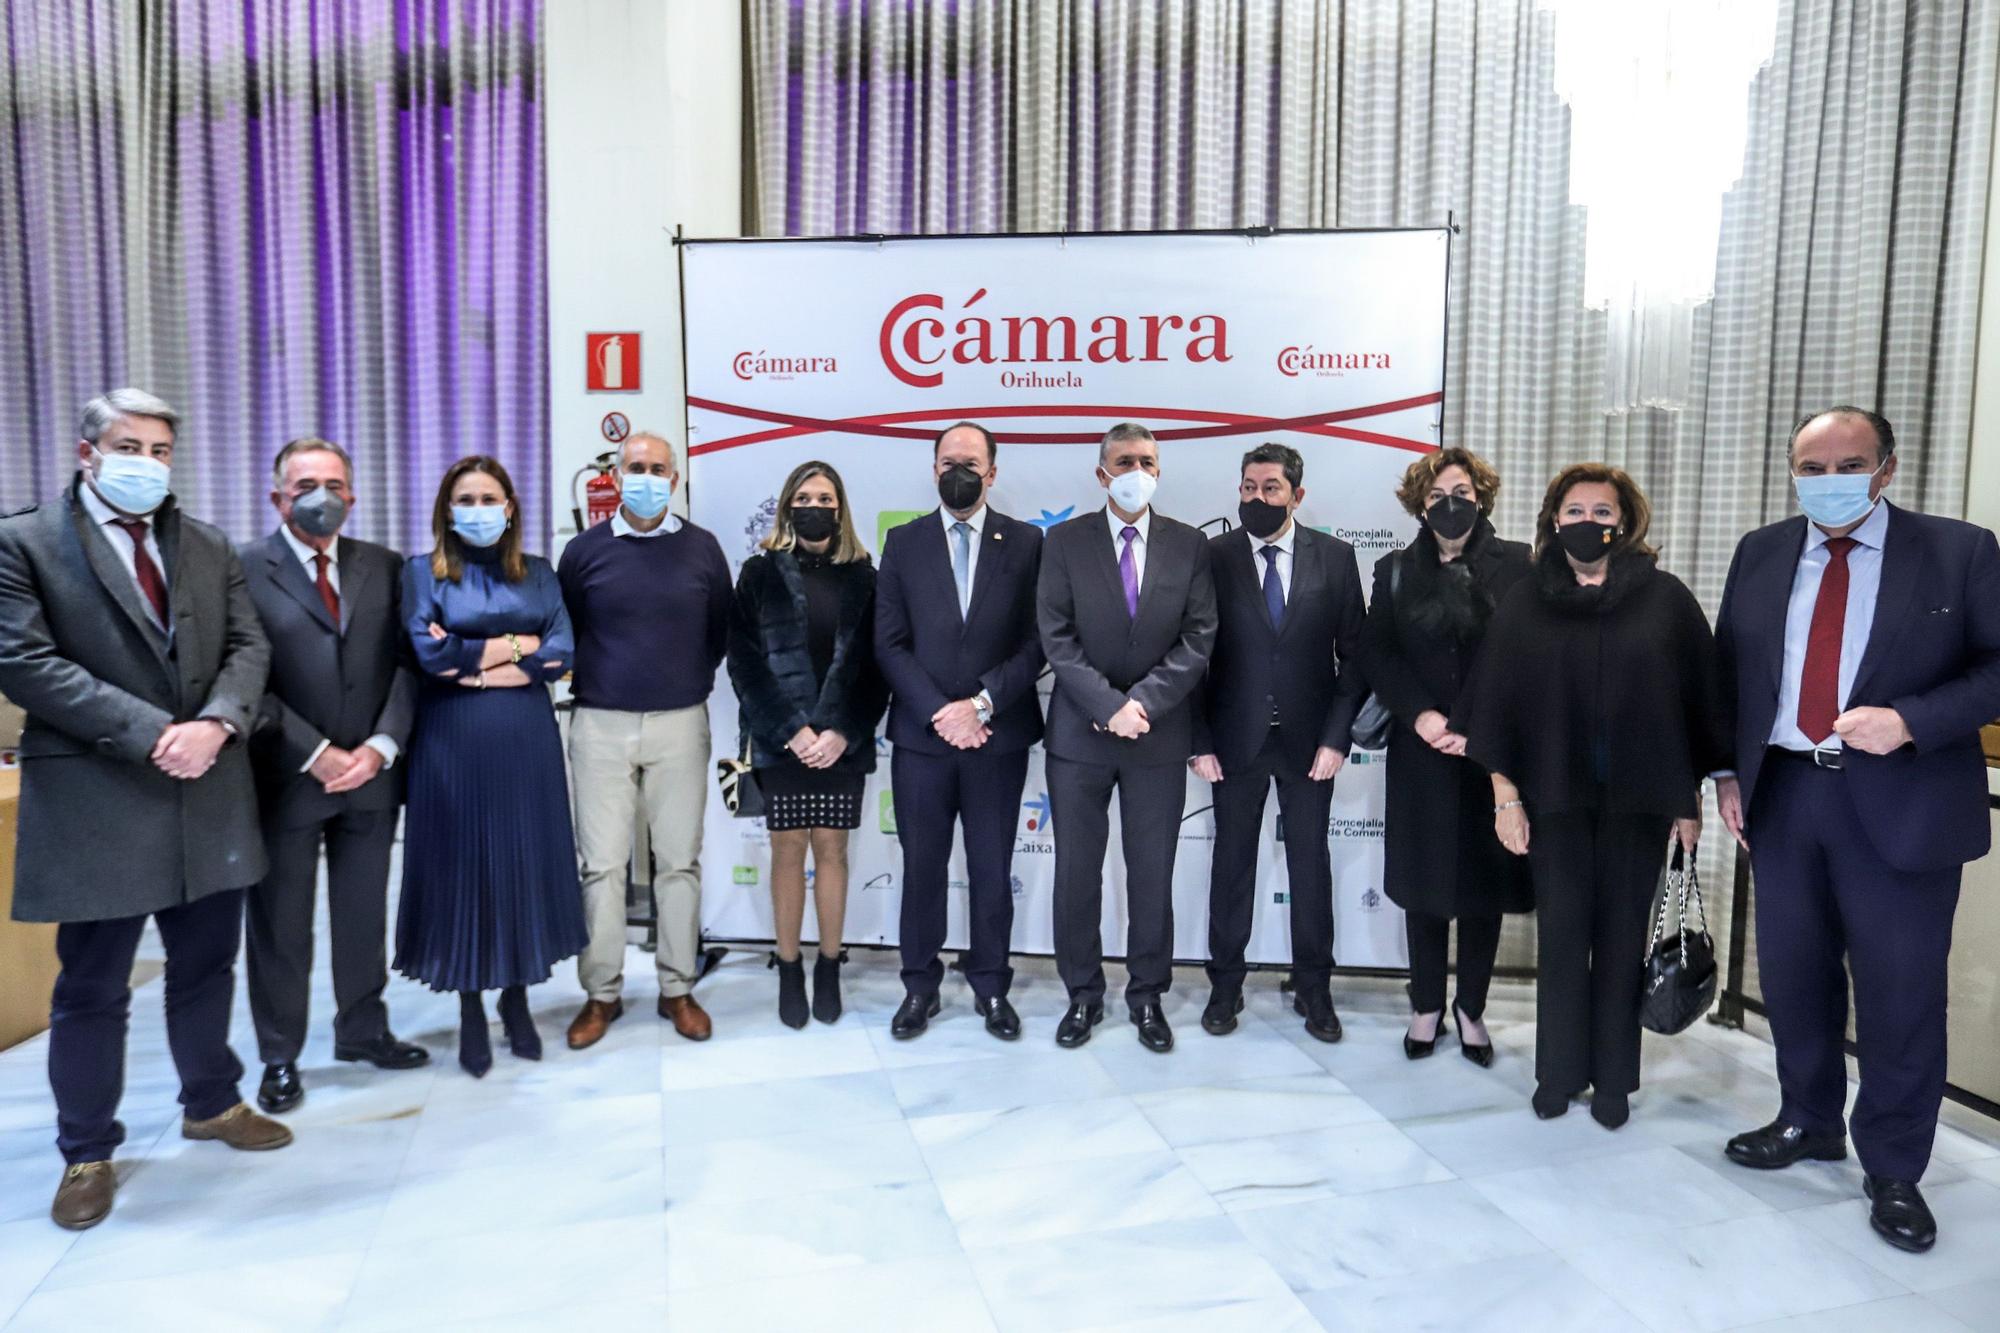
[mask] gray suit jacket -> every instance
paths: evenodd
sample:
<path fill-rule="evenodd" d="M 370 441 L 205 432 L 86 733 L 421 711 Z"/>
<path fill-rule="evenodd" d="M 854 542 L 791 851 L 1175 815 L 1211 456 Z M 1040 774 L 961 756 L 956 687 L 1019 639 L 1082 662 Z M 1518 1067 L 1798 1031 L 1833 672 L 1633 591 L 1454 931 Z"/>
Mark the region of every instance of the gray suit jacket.
<path fill-rule="evenodd" d="M 1037 601 L 1040 636 L 1055 678 L 1044 741 L 1048 753 L 1064 759 L 1096 763 L 1182 764 L 1192 755 L 1194 698 L 1214 645 L 1218 621 L 1208 541 L 1198 529 L 1152 513 L 1137 616 L 1128 615 L 1112 537 L 1102 509 L 1051 527 L 1044 542 Z M 1140 702 L 1149 716 L 1150 730 L 1136 740 L 1121 739 L 1101 729 L 1129 698 Z"/>
<path fill-rule="evenodd" d="M 290 828 L 318 822 L 344 811 L 392 811 L 401 799 L 402 762 L 353 792 L 329 796 L 316 779 L 300 771 L 323 741 L 348 750 L 381 733 L 406 751 L 414 712 L 417 679 L 408 667 L 400 608 L 401 556 L 386 547 L 342 537 L 337 544 L 341 622 L 336 628 L 315 585 L 282 534 L 275 532 L 238 548 L 248 590 L 272 646 L 271 668 L 251 749 L 267 823 Z"/>
<path fill-rule="evenodd" d="M 168 777 L 151 763 L 150 751 L 168 724 L 198 718 L 222 719 L 248 738 L 264 686 L 270 653 L 234 553 L 221 531 L 181 514 L 171 498 L 154 517 L 175 628 L 172 642 L 152 624 L 133 581 L 105 534 L 84 512 L 73 485 L 62 497 L 0 518 L 0 691 L 28 714 L 21 745 L 23 773 L 14 916 L 23 921 L 94 921 L 145 914 L 257 882 L 266 868 L 247 746 L 231 742 L 205 776 L 189 782 Z"/>

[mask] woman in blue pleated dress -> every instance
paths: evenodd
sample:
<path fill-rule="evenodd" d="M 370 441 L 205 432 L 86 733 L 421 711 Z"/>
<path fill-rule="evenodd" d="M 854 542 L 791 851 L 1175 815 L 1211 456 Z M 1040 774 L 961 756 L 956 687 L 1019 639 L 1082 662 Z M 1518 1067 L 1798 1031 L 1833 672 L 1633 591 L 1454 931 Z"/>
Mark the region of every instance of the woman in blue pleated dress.
<path fill-rule="evenodd" d="M 401 610 L 423 681 L 408 753 L 408 795 L 395 966 L 400 973 L 461 998 L 460 1064 L 477 1078 L 491 1069 L 492 1053 L 481 991 L 500 989 L 499 1012 L 512 1052 L 521 1059 L 540 1059 L 542 1047 L 529 1012 L 525 988 L 548 979 L 554 964 L 578 953 L 587 941 L 560 738 L 547 685 L 567 669 L 574 641 L 555 573 L 546 560 L 523 553 L 517 501 L 508 472 L 494 459 L 474 455 L 451 465 L 433 509 L 434 550 L 406 562 Z"/>

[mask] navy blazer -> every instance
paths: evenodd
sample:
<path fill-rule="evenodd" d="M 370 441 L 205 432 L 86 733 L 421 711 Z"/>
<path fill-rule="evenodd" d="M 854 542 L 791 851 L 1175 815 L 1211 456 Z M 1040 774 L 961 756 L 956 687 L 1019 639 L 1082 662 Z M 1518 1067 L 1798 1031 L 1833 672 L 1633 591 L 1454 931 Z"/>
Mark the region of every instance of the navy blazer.
<path fill-rule="evenodd" d="M 1195 752 L 1217 754 L 1225 775 L 1252 762 L 1267 740 L 1273 698 L 1285 723 L 1280 736 L 1287 764 L 1304 775 L 1321 745 L 1348 753 L 1352 724 L 1366 690 L 1353 658 L 1359 649 L 1365 613 L 1356 554 L 1350 543 L 1298 524 L 1295 532 L 1292 579 L 1281 629 L 1273 630 L 1264 600 L 1263 572 L 1246 529 L 1238 528 L 1210 540 L 1209 547 L 1219 615 L 1219 629 L 1196 722 Z"/>
<path fill-rule="evenodd" d="M 1914 741 L 1885 756 L 1847 749 L 1842 774 L 1863 827 L 1882 859 L 1904 872 L 1943 870 L 1984 856 L 1992 840 L 1979 728 L 2000 716 L 2000 547 L 1992 532 L 1969 523 L 1890 507 L 1875 616 L 1847 707 L 1890 707 L 1902 715 Z M 1726 706 L 1732 706 L 1735 758 L 1747 820 L 1777 708 L 1788 602 L 1807 534 L 1805 517 L 1796 516 L 1745 535 L 1732 561 L 1718 618 L 1717 637 Z"/>
<path fill-rule="evenodd" d="M 989 509 L 983 528 L 967 612 L 961 617 L 947 536 L 939 510 L 888 531 L 877 578 L 874 634 L 877 662 L 893 693 L 887 730 L 892 745 L 931 755 L 953 751 L 931 726 L 931 717 L 947 703 L 973 697 L 983 689 L 992 701 L 991 735 L 983 749 L 999 753 L 1019 752 L 1040 739 L 1044 725 L 1034 684 L 1044 663 L 1034 615 L 1041 550 L 1040 529 Z"/>
<path fill-rule="evenodd" d="M 1047 532 L 1038 592 L 1038 619 L 1043 647 L 1055 675 L 1048 719 L 1046 749 L 1061 759 L 1100 764 L 1182 765 L 1193 753 L 1195 699 L 1216 639 L 1217 615 L 1207 538 L 1197 529 L 1153 511 L 1136 618 L 1127 612 L 1112 534 L 1102 508 L 1065 521 Z M 1133 741 L 1119 738 L 1103 728 L 1128 699 L 1139 701 L 1148 714 L 1150 730 Z"/>

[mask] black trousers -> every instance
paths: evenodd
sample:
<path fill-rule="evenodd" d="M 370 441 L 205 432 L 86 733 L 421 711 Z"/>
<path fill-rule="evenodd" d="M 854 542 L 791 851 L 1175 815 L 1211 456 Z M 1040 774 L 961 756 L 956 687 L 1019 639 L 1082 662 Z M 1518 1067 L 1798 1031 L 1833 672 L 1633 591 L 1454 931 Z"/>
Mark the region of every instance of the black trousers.
<path fill-rule="evenodd" d="M 1104 859 L 1109 837 L 1109 803 L 1114 789 L 1120 800 L 1121 841 L 1126 869 L 1128 1004 L 1132 1009 L 1157 1000 L 1170 989 L 1173 948 L 1173 871 L 1186 788 L 1182 764 L 1088 763 L 1048 756 L 1046 762 L 1055 850 L 1054 939 L 1058 970 L 1073 1002 L 1100 1003 L 1105 993 L 1101 931 Z"/>
<path fill-rule="evenodd" d="M 1405 919 L 1411 975 L 1410 996 L 1414 1013 L 1435 1013 L 1445 1009 L 1450 937 L 1452 919 L 1419 912 L 1406 912 Z M 1468 1019 L 1477 1020 L 1483 1016 L 1501 934 L 1503 916 L 1497 914 L 1458 916 L 1458 977 L 1456 1003 Z"/>
<path fill-rule="evenodd" d="M 336 1012 L 333 1025 L 335 1040 L 343 1044 L 367 1043 L 388 1032 L 388 1018 L 382 995 L 387 983 L 386 920 L 387 885 L 397 813 L 393 811 L 345 812 L 326 820 L 294 828 L 266 828 L 265 837 L 269 866 L 267 876 L 249 894 L 246 929 L 246 976 L 249 1004 L 262 1061 L 267 1064 L 297 1061 L 305 1040 L 314 945 L 314 911 L 320 848 L 324 841 L 328 876 L 327 911 Z"/>
<path fill-rule="evenodd" d="M 1606 1094 L 1626 1095 L 1638 1088 L 1641 1042 L 1639 1007 L 1651 907 L 1665 857 L 1669 821 L 1663 817 L 1576 812 L 1546 813 L 1530 811 L 1530 851 L 1538 917 L 1537 1080 L 1553 1091 L 1574 1095 L 1588 1085 Z"/>
<path fill-rule="evenodd" d="M 1211 866 L 1208 975 L 1215 988 L 1241 990 L 1246 973 L 1245 953 L 1252 932 L 1256 891 L 1256 870 L 1266 798 L 1275 779 L 1287 872 L 1294 986 L 1301 991 L 1327 988 L 1332 962 L 1334 916 L 1328 832 L 1334 781 L 1316 782 L 1285 764 L 1278 727 L 1271 727 L 1259 755 L 1243 770 L 1225 772 L 1223 781 L 1212 786 L 1215 839 Z"/>
<path fill-rule="evenodd" d="M 1855 808 L 1843 773 L 1773 756 L 1764 766 L 1746 826 L 1754 873 L 1759 975 L 1776 1050 L 1783 1119 L 1815 1133 L 1840 1133 L 1847 1085 L 1844 1051 L 1851 970 L 1860 1084 L 1848 1125 L 1864 1171 L 1893 1180 L 1918 1181 L 1929 1163 L 1946 1077 L 1947 963 L 1962 870 L 1900 871 L 1880 859 L 1866 832 L 1873 814 Z"/>
<path fill-rule="evenodd" d="M 116 1116 L 123 1090 L 133 962 L 147 919 L 143 916 L 60 924 L 55 942 L 61 967 L 52 994 L 48 1070 L 58 1118 L 58 1146 L 68 1164 L 109 1160 L 126 1135 Z M 241 934 L 244 891 L 232 889 L 154 913 L 166 954 L 163 982 L 167 1039 L 182 1086 L 179 1099 L 189 1119 L 211 1119 L 242 1101 L 237 1086 L 244 1069 L 228 1045 L 234 966 Z"/>
<path fill-rule="evenodd" d="M 947 934 L 949 862 L 955 827 L 963 827 L 968 886 L 969 945 L 963 956 L 965 976 L 980 1000 L 1006 996 L 1013 976 L 1009 961 L 1014 910 L 1011 867 L 1029 752 L 987 753 L 981 748 L 934 756 L 899 747 L 892 753 L 892 791 L 904 865 L 899 934 L 904 987 L 911 996 L 936 996 L 945 971 L 939 956 Z"/>

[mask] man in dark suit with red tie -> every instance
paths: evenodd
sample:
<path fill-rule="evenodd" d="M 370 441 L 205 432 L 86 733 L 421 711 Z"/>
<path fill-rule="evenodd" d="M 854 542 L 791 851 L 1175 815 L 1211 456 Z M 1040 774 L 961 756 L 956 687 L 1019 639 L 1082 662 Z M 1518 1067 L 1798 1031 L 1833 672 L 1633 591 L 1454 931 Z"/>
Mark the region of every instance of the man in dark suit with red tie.
<path fill-rule="evenodd" d="M 1736 550 L 1718 619 L 1717 638 L 1733 717 L 1737 772 L 1718 776 L 1721 817 L 1751 856 L 1755 875 L 1759 966 L 1783 1095 L 1775 1122 L 1730 1140 L 1726 1154 L 1741 1166 L 1766 1169 L 1846 1157 L 1844 1046 L 1851 970 L 1861 1086 L 1849 1124 L 1861 1162 L 1874 1230 L 1897 1248 L 1923 1252 L 1935 1243 L 1936 1224 L 1917 1187 L 1930 1157 L 1946 1074 L 1946 969 L 1963 864 L 1988 851 L 1990 826 L 1978 729 L 2000 713 L 2000 548 L 1990 530 L 1896 508 L 1880 499 L 1896 472 L 1895 440 L 1888 421 L 1859 407 L 1835 407 L 1806 418 L 1794 432 L 1789 458 L 1803 514 L 1748 534 Z"/>
<path fill-rule="evenodd" d="M 904 869 L 899 935 L 906 997 L 891 1021 L 891 1036 L 905 1041 L 921 1034 L 940 1009 L 941 952 L 947 931 L 947 874 L 955 827 L 963 827 L 968 886 L 969 946 L 964 956 L 964 972 L 988 1032 L 1005 1041 L 1019 1038 L 1020 1022 L 1007 997 L 1013 971 L 1008 963 L 1013 917 L 1011 862 L 1030 749 L 1043 733 L 1035 682 L 1044 661 L 1034 618 L 1041 536 L 1038 528 L 993 511 L 986 496 L 997 474 L 995 439 L 980 425 L 962 421 L 941 432 L 934 442 L 933 470 L 941 508 L 888 532 L 876 586 L 875 639 L 877 662 L 894 692 L 886 731 L 893 746 L 892 784 Z"/>

